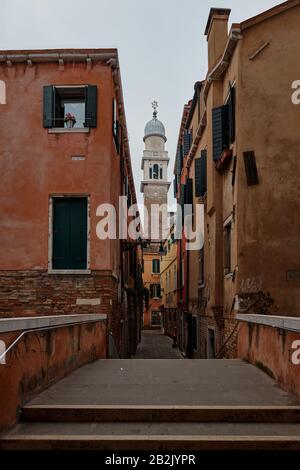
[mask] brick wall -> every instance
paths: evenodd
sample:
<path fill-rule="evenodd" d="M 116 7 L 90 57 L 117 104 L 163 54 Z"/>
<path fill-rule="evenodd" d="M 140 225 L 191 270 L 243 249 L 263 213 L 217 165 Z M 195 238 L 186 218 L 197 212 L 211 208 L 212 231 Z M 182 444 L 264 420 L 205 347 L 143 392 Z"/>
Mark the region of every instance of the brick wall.
<path fill-rule="evenodd" d="M 89 275 L 49 275 L 46 271 L 38 270 L 36 271 L 0 271 L 0 317 L 53 315 L 58 314 L 106 313 L 108 317 L 108 331 L 112 331 L 118 351 L 121 347 L 121 329 L 120 324 L 122 313 L 118 299 L 118 282 L 109 272 L 94 271 Z M 78 299 L 100 299 L 100 304 L 86 305 L 78 304 Z M 123 311 L 123 316 L 127 313 Z"/>

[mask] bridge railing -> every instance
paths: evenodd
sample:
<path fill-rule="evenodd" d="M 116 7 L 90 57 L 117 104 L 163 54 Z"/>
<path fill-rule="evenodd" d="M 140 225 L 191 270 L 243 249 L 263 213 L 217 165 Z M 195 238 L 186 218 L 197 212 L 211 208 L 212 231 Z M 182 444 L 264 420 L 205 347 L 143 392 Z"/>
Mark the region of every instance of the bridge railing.
<path fill-rule="evenodd" d="M 50 385 L 61 379 L 73 370 L 93 360 L 106 357 L 106 314 L 75 314 L 71 315 L 41 316 L 4 318 L 0 319 L 0 432 L 11 426 L 17 421 L 20 408 L 28 401 Z"/>

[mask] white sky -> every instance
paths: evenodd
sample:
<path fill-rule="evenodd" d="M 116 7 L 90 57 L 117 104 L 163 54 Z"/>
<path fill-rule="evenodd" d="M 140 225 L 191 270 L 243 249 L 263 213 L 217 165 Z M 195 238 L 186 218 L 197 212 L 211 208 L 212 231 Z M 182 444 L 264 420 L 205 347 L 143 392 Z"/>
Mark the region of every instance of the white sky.
<path fill-rule="evenodd" d="M 178 132 L 183 106 L 193 95 L 194 82 L 204 78 L 207 70 L 207 51 L 204 31 L 208 16 L 211 7 L 227 7 L 232 9 L 230 23 L 242 21 L 278 4 L 281 0 L 255 0 L 251 2 L 236 0 L 84 0 L 1 0 L 0 19 L 0 49 L 31 49 L 69 47 L 117 47 L 119 51 L 122 78 L 133 168 L 138 199 L 142 202 L 142 196 L 139 192 L 142 175 L 140 164 L 143 148 L 143 135 L 145 123 L 152 118 L 151 102 L 155 99 L 159 102 L 158 115 L 166 127 L 167 143 L 170 158 L 169 175 L 170 181 L 172 176 Z"/>

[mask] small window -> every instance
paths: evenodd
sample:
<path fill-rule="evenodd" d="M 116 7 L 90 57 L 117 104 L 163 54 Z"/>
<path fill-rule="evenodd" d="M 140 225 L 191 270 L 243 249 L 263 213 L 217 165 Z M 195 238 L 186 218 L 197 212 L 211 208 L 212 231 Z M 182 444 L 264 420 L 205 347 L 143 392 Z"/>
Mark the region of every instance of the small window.
<path fill-rule="evenodd" d="M 160 260 L 158 259 L 153 259 L 152 262 L 152 273 L 157 274 L 161 273 L 160 272 Z"/>
<path fill-rule="evenodd" d="M 163 169 L 164 168 L 160 167 L 160 179 L 163 179 Z"/>
<path fill-rule="evenodd" d="M 149 179 L 152 179 L 153 175 L 153 171 L 151 166 L 149 169 Z"/>
<path fill-rule="evenodd" d="M 160 284 L 150 284 L 150 298 L 159 299 L 161 296 L 161 288 Z"/>
<path fill-rule="evenodd" d="M 96 127 L 97 115 L 97 87 L 92 85 L 80 85 L 76 86 L 44 86 L 44 104 L 43 123 L 45 128 L 73 128 Z"/>
<path fill-rule="evenodd" d="M 232 222 L 230 222 L 224 226 L 224 275 L 230 274 L 232 271 L 231 250 L 231 238 L 232 226 Z"/>
<path fill-rule="evenodd" d="M 52 244 L 52 269 L 63 270 L 78 270 L 87 269 L 87 197 L 54 197 L 53 201 Z"/>

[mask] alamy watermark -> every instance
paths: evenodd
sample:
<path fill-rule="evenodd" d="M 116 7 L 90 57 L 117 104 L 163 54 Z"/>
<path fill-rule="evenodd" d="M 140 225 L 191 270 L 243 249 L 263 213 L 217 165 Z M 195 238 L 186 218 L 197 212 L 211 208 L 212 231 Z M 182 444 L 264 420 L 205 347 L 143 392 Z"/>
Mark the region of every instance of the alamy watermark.
<path fill-rule="evenodd" d="M 152 204 L 149 211 L 148 207 L 142 204 L 135 204 L 127 207 L 127 196 L 120 196 L 118 208 L 111 204 L 107 203 L 98 206 L 96 212 L 96 216 L 100 218 L 96 226 L 96 235 L 100 240 L 113 239 L 125 240 L 129 239 L 134 241 L 142 239 L 149 240 L 159 240 L 163 241 L 169 238 L 172 227 L 174 226 L 174 239 L 178 240 L 184 237 L 186 241 L 186 251 L 192 251 L 199 250 L 203 247 L 204 241 L 204 208 L 203 204 L 199 204 L 191 205 L 187 204 L 182 207 L 177 203 L 175 215 L 171 216 L 167 204 Z M 143 223 L 142 223 L 140 214 L 141 210 L 144 214 Z"/>

